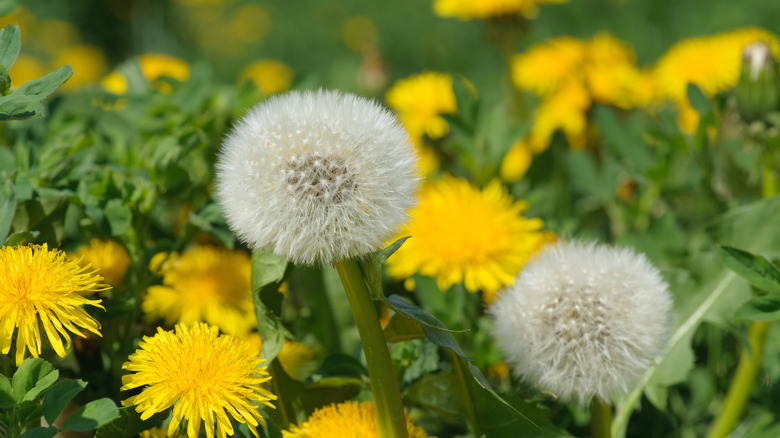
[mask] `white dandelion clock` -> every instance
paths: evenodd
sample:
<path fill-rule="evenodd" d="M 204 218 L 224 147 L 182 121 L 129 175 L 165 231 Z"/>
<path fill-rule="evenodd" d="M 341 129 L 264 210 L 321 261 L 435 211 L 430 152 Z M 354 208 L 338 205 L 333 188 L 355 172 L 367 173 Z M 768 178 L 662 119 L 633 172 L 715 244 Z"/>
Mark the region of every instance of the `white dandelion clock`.
<path fill-rule="evenodd" d="M 217 196 L 231 228 L 242 241 L 254 247 L 270 250 L 298 264 L 332 263 L 378 249 L 394 234 L 407 218 L 407 211 L 412 206 L 419 179 L 415 165 L 417 158 L 406 132 L 390 112 L 372 101 L 349 94 L 322 90 L 315 92 L 293 92 L 272 97 L 253 108 L 234 128 L 224 141 L 217 165 Z"/>
<path fill-rule="evenodd" d="M 556 394 L 564 402 L 575 399 L 581 404 L 588 403 L 596 396 L 605 401 L 626 392 L 665 350 L 671 332 L 672 318 L 672 302 L 668 287 L 657 270 L 643 256 L 630 250 L 592 244 L 562 242 L 548 247 L 521 271 L 513 286 L 502 291 L 489 310 L 495 320 L 494 335 L 516 374 L 536 388 Z"/>

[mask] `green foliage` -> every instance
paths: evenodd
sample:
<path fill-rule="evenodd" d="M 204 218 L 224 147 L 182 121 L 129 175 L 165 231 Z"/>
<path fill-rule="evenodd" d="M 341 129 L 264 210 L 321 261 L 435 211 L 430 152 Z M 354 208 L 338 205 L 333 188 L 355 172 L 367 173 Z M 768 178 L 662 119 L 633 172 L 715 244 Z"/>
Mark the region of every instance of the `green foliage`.
<path fill-rule="evenodd" d="M 118 408 L 112 400 L 106 398 L 89 402 L 68 416 L 60 427 L 53 425 L 76 395 L 88 385 L 81 380 L 59 379 L 59 372 L 50 363 L 38 358 L 30 358 L 24 360 L 10 379 L 0 374 L 0 428 L 10 437 L 51 437 L 61 431 L 70 430 L 92 430 L 118 417 Z M 42 416 L 51 426 L 39 427 Z"/>

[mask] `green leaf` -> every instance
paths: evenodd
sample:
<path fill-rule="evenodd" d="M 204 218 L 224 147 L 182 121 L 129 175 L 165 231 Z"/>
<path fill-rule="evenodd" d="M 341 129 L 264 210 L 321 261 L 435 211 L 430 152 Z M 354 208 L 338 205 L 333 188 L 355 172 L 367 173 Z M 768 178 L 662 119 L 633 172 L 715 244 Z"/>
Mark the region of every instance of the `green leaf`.
<path fill-rule="evenodd" d="M 167 410 L 156 414 L 146 420 L 141 420 L 141 414 L 137 412 L 134 406 L 123 407 L 118 410 L 118 417 L 113 420 L 98 427 L 95 434 L 95 438 L 132 438 L 136 436 L 141 432 L 152 428 L 159 425 L 169 414 Z"/>
<path fill-rule="evenodd" d="M 0 241 L 4 241 L 9 233 L 16 209 L 16 195 L 14 186 L 10 179 L 4 181 L 2 188 L 0 188 Z"/>
<path fill-rule="evenodd" d="M 389 322 L 383 331 L 386 341 L 390 343 L 396 343 L 426 337 L 421 324 L 417 321 L 400 313 L 396 313 L 391 318 Z"/>
<path fill-rule="evenodd" d="M 692 83 L 688 83 L 687 88 L 687 96 L 691 104 L 696 111 L 702 116 L 708 113 L 711 109 L 712 104 L 710 99 L 703 93 L 699 87 Z"/>
<path fill-rule="evenodd" d="M 15 397 L 18 402 L 36 399 L 35 398 L 42 392 L 55 383 L 59 375 L 58 371 L 53 369 L 52 365 L 42 359 L 36 358 L 29 358 L 24 360 L 15 373 L 12 379 L 12 385 Z"/>
<path fill-rule="evenodd" d="M 21 45 L 21 40 L 20 29 L 18 25 L 7 24 L 0 32 L 0 64 L 7 69 L 10 70 L 20 51 Z"/>
<path fill-rule="evenodd" d="M 453 330 L 446 327 L 446 325 L 423 309 L 403 299 L 400 295 L 395 294 L 387 297 L 387 304 L 397 312 L 401 313 L 419 322 L 424 326 L 429 328 L 452 333 L 461 333 L 469 331 L 467 330 Z"/>
<path fill-rule="evenodd" d="M 374 296 L 382 301 L 385 301 L 382 286 L 382 266 L 386 259 L 398 250 L 409 237 L 407 236 L 399 239 L 383 249 L 373 252 L 368 256 L 367 261 L 360 260 L 361 269 L 367 284 Z"/>
<path fill-rule="evenodd" d="M 34 427 L 39 425 L 42 413 L 39 401 L 27 400 L 19 403 L 16 409 L 16 413 L 18 420 L 18 424 L 24 427 Z"/>
<path fill-rule="evenodd" d="M 126 205 L 124 205 L 122 199 L 111 199 L 106 205 L 104 211 L 105 217 L 111 230 L 111 235 L 118 237 L 122 236 L 132 227 L 132 210 Z"/>
<path fill-rule="evenodd" d="M 21 232 L 13 233 L 7 237 L 4 243 L 5 246 L 14 246 L 23 245 L 34 241 L 41 233 L 37 231 L 23 231 Z"/>
<path fill-rule="evenodd" d="M 0 0 L 0 17 L 9 14 L 15 10 L 19 5 L 19 0 Z"/>
<path fill-rule="evenodd" d="M 758 321 L 774 321 L 780 319 L 780 294 L 763 294 L 755 297 L 743 304 L 737 311 L 733 317 L 738 320 L 743 319 Z"/>
<path fill-rule="evenodd" d="M 47 427 L 36 427 L 28 430 L 19 436 L 19 438 L 51 438 L 55 436 L 59 432 L 57 428 L 53 426 Z"/>
<path fill-rule="evenodd" d="M 279 289 L 290 268 L 286 260 L 269 252 L 255 250 L 252 254 L 252 286 L 254 307 L 258 325 L 258 330 L 264 340 L 261 355 L 269 364 L 277 356 L 283 345 L 285 337 L 293 338 L 288 330 L 284 327 L 280 318 L 283 295 L 279 293 Z"/>
<path fill-rule="evenodd" d="M 11 386 L 11 383 L 7 377 L 1 374 L 0 375 L 0 409 L 4 409 L 9 408 L 15 405 L 16 403 L 13 390 Z"/>
<path fill-rule="evenodd" d="M 780 293 L 780 271 L 765 258 L 736 248 L 725 246 L 720 246 L 720 257 L 724 264 L 730 269 L 742 277 L 746 279 L 759 290 L 776 293 Z"/>
<path fill-rule="evenodd" d="M 29 97 L 19 93 L 17 91 L 9 95 L 0 97 L 0 121 L 5 121 L 14 119 L 19 120 L 25 119 L 44 114 L 44 107 L 37 101 Z"/>
<path fill-rule="evenodd" d="M 71 415 L 61 428 L 63 430 L 85 431 L 95 429 L 119 417 L 119 412 L 118 408 L 112 400 L 108 398 L 103 398 L 88 403 L 79 409 Z"/>
<path fill-rule="evenodd" d="M 42 77 L 29 81 L 18 88 L 13 94 L 19 93 L 37 101 L 44 99 L 52 93 L 70 77 L 73 73 L 70 66 L 66 65 L 53 71 Z"/>
<path fill-rule="evenodd" d="M 64 379 L 58 382 L 48 391 L 43 400 L 42 405 L 43 413 L 44 417 L 49 424 L 53 424 L 56 419 L 69 402 L 74 397 L 86 387 L 87 383 L 81 380 Z"/>

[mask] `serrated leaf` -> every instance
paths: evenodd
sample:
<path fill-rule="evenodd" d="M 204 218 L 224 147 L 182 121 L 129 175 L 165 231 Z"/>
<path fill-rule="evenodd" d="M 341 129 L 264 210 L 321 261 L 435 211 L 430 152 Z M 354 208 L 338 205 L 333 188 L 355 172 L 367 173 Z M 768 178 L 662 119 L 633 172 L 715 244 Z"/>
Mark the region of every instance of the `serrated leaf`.
<path fill-rule="evenodd" d="M 47 97 L 52 93 L 70 77 L 73 73 L 70 66 L 65 65 L 49 73 L 42 77 L 29 81 L 18 88 L 14 93 L 24 95 L 36 101 L 42 100 Z"/>
<path fill-rule="evenodd" d="M 400 295 L 394 294 L 387 298 L 387 304 L 397 312 L 399 312 L 419 322 L 424 326 L 441 331 L 453 333 L 461 333 L 469 331 L 467 330 L 454 330 L 447 328 L 445 324 L 423 309 L 403 299 Z"/>
<path fill-rule="evenodd" d="M 80 408 L 70 416 L 62 426 L 61 430 L 86 431 L 95 429 L 119 417 L 119 410 L 115 403 L 109 398 L 103 398 L 88 403 Z"/>
<path fill-rule="evenodd" d="M 12 381 L 12 386 L 15 398 L 18 402 L 32 400 L 54 383 L 57 379 L 59 375 L 58 371 L 53 369 L 52 365 L 42 359 L 36 358 L 28 358 L 23 361 L 13 376 Z"/>
<path fill-rule="evenodd" d="M 113 420 L 98 427 L 95 434 L 95 438 L 132 438 L 136 436 L 141 432 L 152 428 L 160 424 L 168 415 L 168 411 L 159 412 L 146 420 L 141 420 L 141 414 L 137 412 L 134 406 L 121 407 L 118 412 L 118 417 Z"/>
<path fill-rule="evenodd" d="M 382 266 L 386 259 L 398 250 L 409 237 L 407 236 L 399 239 L 382 249 L 369 254 L 367 261 L 360 261 L 361 270 L 368 286 L 373 295 L 382 301 L 385 301 L 382 285 Z"/>
<path fill-rule="evenodd" d="M 0 32 L 0 64 L 7 69 L 10 70 L 20 51 L 21 45 L 21 40 L 20 29 L 18 25 L 7 24 Z"/>
<path fill-rule="evenodd" d="M 65 379 L 58 382 L 48 391 L 43 400 L 42 407 L 44 417 L 49 424 L 53 424 L 59 415 L 70 401 L 87 386 L 86 382 L 79 380 Z"/>
<path fill-rule="evenodd" d="M 745 303 L 736 311 L 734 318 L 740 320 L 744 319 L 758 321 L 774 321 L 780 319 L 780 294 L 766 294 L 756 296 Z"/>
<path fill-rule="evenodd" d="M 742 277 L 746 279 L 757 288 L 764 291 L 776 293 L 780 293 L 780 271 L 765 258 L 736 248 L 725 246 L 720 246 L 720 257 L 724 264 L 730 269 Z"/>
<path fill-rule="evenodd" d="M 20 435 L 19 434 L 19 438 L 51 438 L 55 436 L 59 432 L 57 428 L 53 426 L 47 427 L 36 427 L 28 430 Z"/>
<path fill-rule="evenodd" d="M 35 100 L 18 92 L 14 92 L 9 95 L 0 97 L 0 121 L 15 120 L 21 120 L 44 114 L 44 106 Z"/>

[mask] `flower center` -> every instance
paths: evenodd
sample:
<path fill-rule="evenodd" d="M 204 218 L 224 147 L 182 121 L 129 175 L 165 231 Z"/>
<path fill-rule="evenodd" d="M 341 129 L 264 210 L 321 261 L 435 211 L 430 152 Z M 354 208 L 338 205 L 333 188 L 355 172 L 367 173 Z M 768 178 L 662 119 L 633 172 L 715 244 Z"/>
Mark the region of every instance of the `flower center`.
<path fill-rule="evenodd" d="M 566 346 L 569 351 L 577 350 L 583 343 L 600 346 L 607 344 L 611 334 L 610 329 L 606 322 L 608 310 L 606 304 L 600 296 L 584 291 L 580 291 L 573 296 L 561 295 L 554 302 L 547 304 L 542 308 L 549 314 L 548 324 L 556 332 L 556 337 L 562 345 Z"/>
<path fill-rule="evenodd" d="M 337 204 L 349 200 L 354 196 L 357 186 L 354 170 L 342 159 L 337 157 L 324 157 L 317 154 L 303 156 L 293 156 L 283 171 L 284 178 L 290 191 L 305 200 L 331 204 Z"/>

